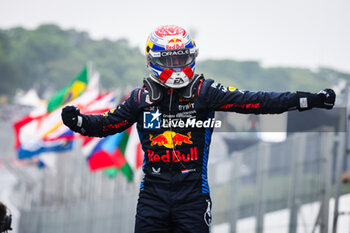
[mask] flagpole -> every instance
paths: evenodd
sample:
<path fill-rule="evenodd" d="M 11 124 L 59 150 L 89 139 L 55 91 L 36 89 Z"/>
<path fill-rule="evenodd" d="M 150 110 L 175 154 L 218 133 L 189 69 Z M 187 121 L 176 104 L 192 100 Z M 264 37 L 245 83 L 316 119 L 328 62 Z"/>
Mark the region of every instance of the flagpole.
<path fill-rule="evenodd" d="M 92 61 L 88 61 L 87 64 L 87 73 L 88 79 L 90 82 L 92 75 L 93 77 L 93 75 L 95 71 L 94 63 Z"/>

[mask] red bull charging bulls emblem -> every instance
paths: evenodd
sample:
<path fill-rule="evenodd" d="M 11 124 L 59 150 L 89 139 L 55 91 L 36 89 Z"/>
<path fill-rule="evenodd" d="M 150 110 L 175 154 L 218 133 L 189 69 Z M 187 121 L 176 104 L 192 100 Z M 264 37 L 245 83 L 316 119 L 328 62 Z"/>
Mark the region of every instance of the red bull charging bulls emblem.
<path fill-rule="evenodd" d="M 190 140 L 191 138 L 191 132 L 188 132 L 187 135 L 188 136 L 174 132 L 169 131 L 165 131 L 165 132 L 154 137 L 153 136 L 151 133 L 149 138 L 151 142 L 151 146 L 157 145 L 159 146 L 163 146 L 167 148 L 173 148 L 184 143 L 187 144 L 192 144 L 194 143 Z"/>

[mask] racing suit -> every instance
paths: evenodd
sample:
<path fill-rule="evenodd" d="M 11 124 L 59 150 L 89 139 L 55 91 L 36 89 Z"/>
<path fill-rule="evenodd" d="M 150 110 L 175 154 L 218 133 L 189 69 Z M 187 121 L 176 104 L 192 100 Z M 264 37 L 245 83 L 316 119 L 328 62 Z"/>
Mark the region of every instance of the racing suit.
<path fill-rule="evenodd" d="M 121 132 L 136 123 L 144 155 L 143 169 L 144 177 L 141 183 L 136 217 L 135 232 L 208 232 L 211 221 L 211 204 L 207 174 L 207 167 L 211 137 L 215 123 L 214 111 L 229 111 L 242 113 L 265 114 L 275 114 L 295 109 L 301 110 L 319 106 L 322 97 L 317 94 L 306 93 L 302 92 L 298 93 L 256 92 L 243 91 L 233 88 L 227 88 L 209 79 L 205 80 L 202 76 L 196 75 L 194 80 L 186 90 L 170 89 L 162 87 L 158 84 L 149 80 L 144 87 L 133 90 L 128 98 L 114 109 L 103 115 L 83 115 L 79 113 L 80 119 L 78 125 L 66 123 L 71 129 L 84 135 L 102 137 Z"/>

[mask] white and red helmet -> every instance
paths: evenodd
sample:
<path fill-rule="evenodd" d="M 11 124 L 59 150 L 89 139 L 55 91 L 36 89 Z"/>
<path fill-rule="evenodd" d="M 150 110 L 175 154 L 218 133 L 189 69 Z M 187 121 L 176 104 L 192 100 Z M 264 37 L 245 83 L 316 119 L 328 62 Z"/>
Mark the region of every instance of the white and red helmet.
<path fill-rule="evenodd" d="M 198 50 L 190 36 L 185 29 L 175 25 L 165 25 L 157 28 L 152 32 L 148 38 L 146 46 L 147 67 L 150 71 L 151 78 L 157 82 L 167 87 L 174 88 L 181 88 L 187 86 L 191 81 L 194 75 L 195 67 L 195 60 L 198 54 Z"/>

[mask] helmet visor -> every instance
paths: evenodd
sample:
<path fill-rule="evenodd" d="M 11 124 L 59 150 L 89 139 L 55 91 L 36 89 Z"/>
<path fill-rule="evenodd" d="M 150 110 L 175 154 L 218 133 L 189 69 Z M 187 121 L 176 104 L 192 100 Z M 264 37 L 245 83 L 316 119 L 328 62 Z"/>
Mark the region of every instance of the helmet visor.
<path fill-rule="evenodd" d="M 153 52 L 155 51 L 150 51 L 150 62 L 158 66 L 166 68 L 179 68 L 187 66 L 191 64 L 195 60 L 196 56 L 196 52 L 195 48 L 185 48 L 187 49 L 169 50 L 161 51 Z"/>

